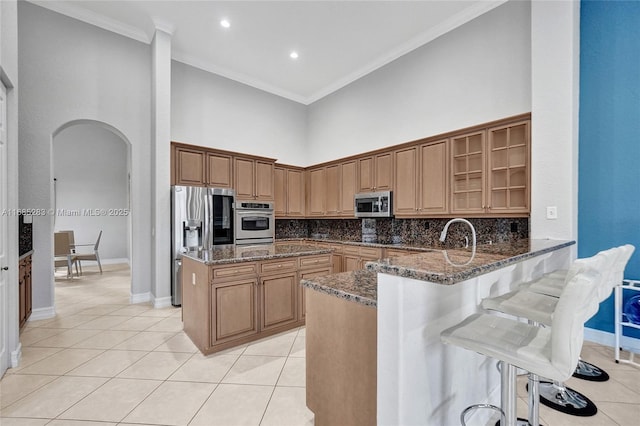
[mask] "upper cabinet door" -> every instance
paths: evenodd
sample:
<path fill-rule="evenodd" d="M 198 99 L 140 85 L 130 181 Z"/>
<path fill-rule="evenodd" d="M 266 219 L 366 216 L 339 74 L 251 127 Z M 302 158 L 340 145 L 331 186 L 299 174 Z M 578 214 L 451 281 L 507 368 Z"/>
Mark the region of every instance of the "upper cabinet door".
<path fill-rule="evenodd" d="M 452 191 L 451 198 L 452 202 L 451 209 L 452 213 L 484 213 L 486 209 L 484 192 L 485 184 L 485 131 L 483 130 L 455 137 L 451 138 L 451 179 Z"/>
<path fill-rule="evenodd" d="M 358 192 L 367 192 L 391 190 L 393 186 L 393 152 L 389 152 L 361 158 L 358 161 L 359 181 Z"/>
<path fill-rule="evenodd" d="M 255 190 L 255 199 L 263 201 L 274 201 L 274 163 L 260 160 L 255 160 L 255 180 L 254 184 Z"/>
<path fill-rule="evenodd" d="M 322 168 L 314 169 L 308 171 L 309 190 L 308 199 L 308 205 L 307 214 L 310 216 L 325 216 L 326 183 L 326 170 L 323 166 Z"/>
<path fill-rule="evenodd" d="M 255 199 L 255 192 L 254 185 L 255 179 L 254 160 L 242 158 L 235 158 L 234 164 L 235 176 L 235 186 L 236 196 L 238 199 L 251 200 Z"/>
<path fill-rule="evenodd" d="M 256 160 L 239 157 L 235 157 L 234 161 L 236 198 L 243 200 L 249 200 L 274 201 L 274 162 L 270 161 Z"/>
<path fill-rule="evenodd" d="M 530 211 L 529 195 L 530 181 L 529 171 L 530 167 L 530 120 L 488 129 L 488 186 L 487 190 L 488 196 L 488 211 L 495 213 L 516 213 L 520 212 L 525 213 Z"/>
<path fill-rule="evenodd" d="M 287 192 L 287 215 L 299 217 L 304 216 L 305 212 L 305 195 L 304 174 L 303 170 L 298 170 L 291 169 L 286 170 Z"/>
<path fill-rule="evenodd" d="M 357 182 L 357 162 L 355 161 L 349 161 L 341 164 L 340 198 L 341 210 L 340 215 L 346 217 L 355 217 L 355 208 L 354 197 L 356 192 Z"/>
<path fill-rule="evenodd" d="M 232 169 L 232 156 L 207 152 L 207 184 L 212 187 L 221 188 L 232 188 L 232 176 L 233 178 Z"/>
<path fill-rule="evenodd" d="M 419 189 L 419 202 L 418 209 L 420 214 L 442 214 L 448 212 L 448 197 L 449 193 L 448 189 L 449 185 L 448 180 L 448 154 L 447 150 L 448 144 L 447 140 L 420 146 L 418 191 Z"/>
<path fill-rule="evenodd" d="M 277 217 L 281 217 L 286 215 L 287 209 L 287 199 L 286 170 L 282 167 L 274 167 L 274 212 Z"/>
<path fill-rule="evenodd" d="M 326 198 L 325 205 L 325 214 L 331 216 L 336 216 L 340 214 L 341 209 L 340 200 L 341 202 L 340 192 L 341 166 L 338 164 L 334 164 L 326 167 L 325 176 L 326 181 L 325 188 L 325 194 Z"/>
<path fill-rule="evenodd" d="M 205 186 L 205 152 L 196 150 L 185 149 L 180 147 L 176 147 L 175 152 L 175 185 L 196 186 Z"/>
<path fill-rule="evenodd" d="M 398 216 L 419 214 L 417 201 L 418 193 L 417 187 L 418 177 L 418 166 L 417 157 L 418 147 L 410 147 L 395 152 L 395 179 L 396 185 L 393 197 L 393 213 Z"/>

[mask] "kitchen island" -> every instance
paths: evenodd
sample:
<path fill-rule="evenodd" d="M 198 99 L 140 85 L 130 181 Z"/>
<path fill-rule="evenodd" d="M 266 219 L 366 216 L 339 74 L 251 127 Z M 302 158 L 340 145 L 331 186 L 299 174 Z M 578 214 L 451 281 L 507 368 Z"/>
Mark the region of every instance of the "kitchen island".
<path fill-rule="evenodd" d="M 441 425 L 458 424 L 460 412 L 468 405 L 485 402 L 499 404 L 499 375 L 494 362 L 473 352 L 440 344 L 440 332 L 478 310 L 478 305 L 483 298 L 505 293 L 518 284 L 554 270 L 568 267 L 573 256 L 574 241 L 524 240 L 514 244 L 504 243 L 477 247 L 475 254 L 470 250 L 436 250 L 367 263 L 368 272 L 376 274 L 377 284 L 372 292 L 371 280 L 366 280 L 366 298 L 359 289 L 358 277 L 345 275 L 336 280 L 333 276 L 301 281 L 307 289 L 308 318 L 307 325 L 307 404 L 316 416 L 316 425 L 331 424 L 326 418 L 341 409 L 347 417 L 354 411 L 375 409 L 375 418 L 356 420 L 352 424 L 405 425 Z M 350 306 L 361 314 L 358 320 L 345 316 L 343 324 L 335 323 L 341 317 L 335 313 L 332 327 L 325 327 L 321 313 L 333 304 L 336 312 L 347 312 Z M 358 379 L 375 383 L 376 397 L 366 394 L 356 401 L 334 396 L 339 388 L 341 394 L 359 394 Z M 335 328 L 353 336 L 366 336 L 357 343 L 335 339 Z M 356 366 L 359 377 L 356 381 L 353 374 L 326 367 L 337 364 Z M 359 355 L 372 350 L 372 338 L 375 342 L 375 357 Z M 318 344 L 324 341 L 333 342 L 330 351 Z M 345 361 L 343 354 L 345 350 L 357 355 Z M 364 310 L 364 306 L 375 309 L 375 316 Z M 481 417 L 486 415 L 485 409 L 476 413 Z M 358 350 L 349 347 L 358 344 L 363 346 Z"/>
<path fill-rule="evenodd" d="M 182 308 L 184 331 L 203 354 L 209 354 L 300 326 L 305 324 L 305 312 L 304 289 L 298 285 L 301 279 L 331 274 L 332 270 L 331 250 L 302 244 L 270 244 L 272 245 L 234 246 L 188 252 L 183 255 L 181 274 L 182 290 Z"/>

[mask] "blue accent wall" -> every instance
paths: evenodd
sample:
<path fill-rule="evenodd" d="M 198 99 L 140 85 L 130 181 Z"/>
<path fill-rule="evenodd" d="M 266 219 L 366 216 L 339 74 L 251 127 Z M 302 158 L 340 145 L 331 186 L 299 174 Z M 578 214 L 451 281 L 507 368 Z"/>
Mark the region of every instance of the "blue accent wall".
<path fill-rule="evenodd" d="M 637 248 L 625 271 L 625 278 L 640 280 L 640 1 L 588 1 L 582 0 L 581 4 L 580 49 L 579 177 L 578 212 L 578 257 L 590 256 L 601 250 L 627 243 L 633 244 Z M 613 296 L 601 304 L 598 314 L 587 323 L 587 327 L 614 333 Z M 640 332 L 626 328 L 624 334 L 640 338 Z M 633 294 L 625 294 L 625 301 Z"/>

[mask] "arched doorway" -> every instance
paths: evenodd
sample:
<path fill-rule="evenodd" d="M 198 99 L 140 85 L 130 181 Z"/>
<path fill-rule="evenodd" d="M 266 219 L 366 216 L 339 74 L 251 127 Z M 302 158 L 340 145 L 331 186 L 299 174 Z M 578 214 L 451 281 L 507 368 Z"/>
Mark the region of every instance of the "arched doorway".
<path fill-rule="evenodd" d="M 60 127 L 53 135 L 52 141 L 53 187 L 53 205 L 55 212 L 53 227 L 54 232 L 62 230 L 73 230 L 77 244 L 94 243 L 101 230 L 100 255 L 101 263 L 128 263 L 131 267 L 131 198 L 130 193 L 131 159 L 131 146 L 128 140 L 120 131 L 105 123 L 91 120 L 76 120 Z"/>

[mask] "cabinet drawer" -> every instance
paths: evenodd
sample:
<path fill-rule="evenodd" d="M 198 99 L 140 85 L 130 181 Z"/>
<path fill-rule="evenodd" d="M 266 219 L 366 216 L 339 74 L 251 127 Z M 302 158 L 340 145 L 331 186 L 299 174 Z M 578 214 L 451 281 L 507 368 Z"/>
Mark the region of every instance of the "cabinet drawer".
<path fill-rule="evenodd" d="M 324 255 L 310 256 L 304 257 L 300 257 L 300 268 L 305 268 L 314 267 L 322 265 L 331 265 L 331 254 L 326 254 Z"/>
<path fill-rule="evenodd" d="M 257 271 L 257 265 L 254 263 L 244 263 L 235 265 L 216 267 L 213 268 L 213 280 L 225 279 L 232 278 L 236 278 L 240 276 L 255 275 Z"/>
<path fill-rule="evenodd" d="M 289 259 L 276 261 L 264 262 L 260 264 L 260 274 L 269 273 L 289 271 L 295 271 L 297 268 L 297 259 Z"/>
<path fill-rule="evenodd" d="M 410 250 L 398 249 L 385 249 L 385 256 L 386 258 L 390 258 L 404 256 L 409 255 L 416 252 L 408 251 Z"/>
<path fill-rule="evenodd" d="M 360 250 L 360 254 L 363 258 L 372 259 L 379 259 L 381 256 L 381 249 L 377 248 L 365 247 L 361 247 Z"/>
<path fill-rule="evenodd" d="M 343 246 L 342 251 L 345 254 L 355 255 L 359 255 L 360 253 L 360 247 L 356 246 Z"/>

